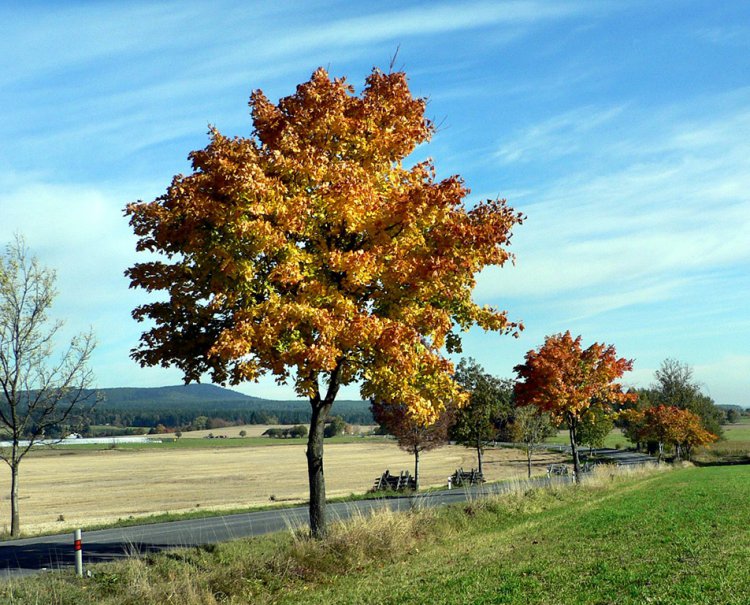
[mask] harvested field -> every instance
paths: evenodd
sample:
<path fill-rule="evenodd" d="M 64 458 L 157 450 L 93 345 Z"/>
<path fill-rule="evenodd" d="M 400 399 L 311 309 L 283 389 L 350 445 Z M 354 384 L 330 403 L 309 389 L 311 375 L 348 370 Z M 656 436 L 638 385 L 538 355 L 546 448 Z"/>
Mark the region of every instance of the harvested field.
<path fill-rule="evenodd" d="M 200 509 L 226 509 L 269 504 L 272 495 L 277 502 L 298 502 L 307 497 L 305 446 L 300 443 L 286 446 L 188 449 L 178 450 L 99 450 L 50 452 L 25 459 L 20 468 L 20 501 L 22 530 L 27 534 L 41 531 L 62 530 L 162 512 L 185 512 Z M 355 444 L 327 444 L 325 456 L 327 491 L 330 498 L 368 491 L 377 475 L 388 469 L 394 472 L 413 468 L 413 458 L 391 442 L 364 442 Z M 444 485 L 448 476 L 458 467 L 468 469 L 476 465 L 475 452 L 462 447 L 450 446 L 421 455 L 422 485 Z M 521 451 L 503 449 L 487 449 L 484 472 L 489 481 L 525 475 L 525 458 Z M 3 527 L 9 520 L 9 472 L 0 475 L 0 519 Z M 535 456 L 535 472 L 542 473 L 547 464 L 561 459 L 559 454 L 544 454 Z"/>

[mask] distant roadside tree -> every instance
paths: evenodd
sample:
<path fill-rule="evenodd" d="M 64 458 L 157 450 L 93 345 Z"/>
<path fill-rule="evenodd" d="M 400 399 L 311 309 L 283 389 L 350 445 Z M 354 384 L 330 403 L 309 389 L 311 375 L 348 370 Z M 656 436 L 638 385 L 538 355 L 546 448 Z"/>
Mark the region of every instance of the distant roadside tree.
<path fill-rule="evenodd" d="M 680 436 L 681 442 L 681 446 L 684 450 L 688 460 L 691 460 L 693 452 L 695 448 L 705 446 L 717 441 L 719 437 L 704 428 L 702 420 L 699 416 L 688 410 L 684 410 L 681 426 L 681 432 Z"/>
<path fill-rule="evenodd" d="M 413 415 L 429 424 L 439 416 L 443 400 L 462 399 L 461 391 L 452 378 L 453 367 L 444 354 L 460 351 L 461 333 L 474 325 L 503 334 L 519 330 L 500 309 L 479 306 L 471 299 L 477 273 L 487 266 L 502 266 L 511 256 L 507 250 L 511 228 L 523 219 L 500 199 L 463 206 L 468 191 L 458 175 L 439 180 L 430 160 L 407 166 L 407 157 L 434 133 L 434 125 L 425 116 L 426 100 L 412 97 L 405 73 L 372 71 L 359 95 L 344 79 L 333 79 L 320 68 L 293 93 L 274 104 L 259 90 L 251 94 L 252 136 L 229 138 L 211 128 L 209 146 L 191 154 L 192 174 L 176 176 L 165 194 L 150 202 L 129 204 L 125 212 L 138 239 L 137 250 L 161 255 L 127 270 L 132 286 L 168 296 L 135 308 L 134 318 L 150 323 L 133 355 L 143 366 L 176 365 L 188 381 L 197 381 L 207 374 L 218 384 L 240 384 L 270 371 L 282 383 L 292 378 L 297 395 L 309 399 L 312 421 L 307 447 L 310 525 L 314 537 L 326 533 L 323 428 L 341 387 L 359 381 L 361 398 L 404 403 Z"/>
<path fill-rule="evenodd" d="M 512 381 L 499 379 L 487 373 L 475 360 L 470 358 L 461 360 L 456 369 L 454 379 L 469 394 L 468 404 L 455 411 L 455 423 L 451 430 L 451 437 L 464 446 L 475 449 L 477 456 L 478 471 L 483 473 L 483 454 L 486 443 L 495 439 L 501 423 L 512 415 L 512 403 L 513 385 Z"/>
<path fill-rule="evenodd" d="M 626 408 L 618 412 L 616 418 L 616 423 L 621 429 L 626 438 L 636 445 L 636 449 L 640 451 L 642 445 L 646 438 L 644 409 L 635 408 Z"/>
<path fill-rule="evenodd" d="M 726 412 L 726 419 L 727 423 L 734 424 L 740 422 L 742 416 L 740 411 L 736 408 L 729 408 Z"/>
<path fill-rule="evenodd" d="M 247 431 L 243 429 L 239 431 L 239 435 L 241 438 L 245 438 L 247 435 Z"/>
<path fill-rule="evenodd" d="M 688 410 L 699 416 L 705 430 L 720 437 L 723 432 L 721 426 L 723 414 L 711 398 L 701 392 L 701 385 L 694 379 L 692 368 L 687 364 L 671 358 L 666 358 L 655 372 L 656 381 L 652 388 L 656 405 L 671 406 Z"/>
<path fill-rule="evenodd" d="M 556 434 L 558 428 L 552 424 L 549 414 L 541 412 L 537 406 L 529 405 L 516 408 L 511 426 L 511 434 L 513 441 L 524 444 L 527 458 L 527 469 L 528 477 L 531 478 L 532 472 L 532 457 L 534 446 L 541 443 L 547 438 Z"/>
<path fill-rule="evenodd" d="M 11 469 L 11 536 L 18 536 L 20 532 L 19 491 L 19 465 L 34 444 L 66 422 L 76 407 L 93 402 L 94 394 L 90 389 L 93 377 L 88 365 L 95 343 L 91 332 L 74 337 L 59 357 L 55 357 L 53 341 L 62 324 L 50 320 L 48 314 L 56 294 L 54 272 L 40 265 L 37 259 L 30 256 L 23 240 L 20 236 L 7 246 L 0 260 L 0 427 L 10 444 L 0 449 L 0 456 Z"/>
<path fill-rule="evenodd" d="M 681 458 L 681 450 L 684 449 L 689 460 L 695 447 L 707 445 L 717 440 L 717 436 L 704 429 L 700 416 L 688 410 L 681 409 L 676 406 L 667 406 L 661 405 L 649 408 L 634 414 L 642 414 L 638 424 L 642 427 L 640 437 L 644 440 L 652 441 L 658 443 L 658 461 L 663 460 L 665 446 L 670 446 L 674 448 L 676 460 Z"/>
<path fill-rule="evenodd" d="M 576 435 L 577 445 L 588 445 L 590 456 L 594 448 L 602 448 L 607 437 L 614 427 L 614 415 L 610 407 L 600 402 L 596 401 L 582 414 Z"/>
<path fill-rule="evenodd" d="M 181 438 L 183 434 L 181 430 L 176 430 L 174 434 L 177 439 Z"/>
<path fill-rule="evenodd" d="M 417 418 L 413 418 L 404 405 L 386 403 L 372 402 L 371 409 L 374 420 L 389 433 L 395 437 L 400 448 L 414 456 L 414 469 L 415 489 L 420 490 L 420 457 L 423 452 L 432 450 L 444 446 L 448 441 L 448 431 L 453 421 L 454 415 L 452 407 L 449 405 L 444 408 L 437 420 L 429 424 Z"/>
<path fill-rule="evenodd" d="M 580 466 L 577 435 L 583 414 L 595 403 L 608 406 L 634 398 L 631 394 L 622 392 L 620 384 L 614 381 L 632 368 L 632 361 L 617 356 L 614 346 L 595 343 L 586 349 L 582 348 L 580 335 L 574 339 L 569 332 L 548 336 L 542 346 L 526 353 L 526 362 L 515 367 L 519 380 L 515 386 L 516 403 L 520 406 L 533 405 L 549 413 L 555 423 L 564 422 L 568 428 L 576 481 L 580 480 Z"/>

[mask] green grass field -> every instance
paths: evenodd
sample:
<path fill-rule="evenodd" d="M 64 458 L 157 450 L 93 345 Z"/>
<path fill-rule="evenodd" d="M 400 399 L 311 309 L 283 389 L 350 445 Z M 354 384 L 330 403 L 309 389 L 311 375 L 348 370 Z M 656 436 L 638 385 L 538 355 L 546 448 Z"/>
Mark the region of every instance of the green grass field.
<path fill-rule="evenodd" d="M 724 435 L 725 440 L 730 441 L 738 441 L 750 443 L 750 417 L 743 417 L 740 423 L 723 425 Z"/>
<path fill-rule="evenodd" d="M 387 515 L 332 528 L 329 539 L 317 543 L 289 533 L 95 567 L 93 577 L 79 581 L 71 577 L 51 576 L 14 580 L 0 587 L 1 603 L 153 604 L 173 602 L 187 605 L 227 603 L 384 604 L 589 604 L 734 605 L 747 604 L 750 585 L 747 562 L 750 557 L 750 466 L 736 467 L 690 468 L 620 479 L 603 475 L 589 485 L 532 491 L 443 510 Z"/>

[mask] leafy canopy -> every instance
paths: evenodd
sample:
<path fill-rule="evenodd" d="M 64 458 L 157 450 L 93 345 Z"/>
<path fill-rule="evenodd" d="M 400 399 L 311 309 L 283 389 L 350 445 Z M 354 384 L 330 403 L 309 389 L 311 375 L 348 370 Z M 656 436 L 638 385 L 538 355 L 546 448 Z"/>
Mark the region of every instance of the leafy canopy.
<path fill-rule="evenodd" d="M 661 405 L 641 410 L 627 410 L 622 412 L 637 429 L 636 437 L 640 441 L 653 441 L 665 444 L 684 446 L 689 449 L 698 446 L 707 445 L 719 439 L 716 435 L 706 430 L 703 426 L 700 417 L 689 410 L 680 408 L 676 406 Z"/>
<path fill-rule="evenodd" d="M 249 138 L 228 138 L 211 128 L 209 146 L 190 154 L 193 174 L 176 176 L 165 194 L 152 202 L 130 204 L 125 211 L 138 238 L 137 249 L 161 254 L 161 259 L 137 264 L 127 271 L 132 286 L 166 294 L 168 299 L 144 304 L 133 311 L 136 320 L 154 322 L 132 355 L 143 365 L 176 365 L 191 382 L 208 372 L 214 382 L 235 384 L 271 371 L 281 383 L 292 376 L 298 394 L 320 401 L 320 377 L 334 387 L 360 379 L 363 398 L 403 404 L 414 417 L 429 422 L 437 417 L 444 401 L 465 398 L 451 377 L 451 365 L 440 350 L 460 351 L 460 332 L 474 325 L 494 331 L 514 332 L 521 328 L 497 309 L 477 306 L 471 299 L 476 273 L 488 265 L 502 265 L 512 257 L 506 249 L 512 227 L 523 218 L 500 200 L 488 200 L 468 210 L 461 204 L 468 191 L 458 175 L 437 181 L 431 160 L 404 167 L 403 160 L 435 131 L 432 123 L 424 117 L 425 101 L 411 96 L 404 73 L 371 72 L 360 95 L 343 79 L 332 79 L 320 68 L 292 94 L 273 105 L 260 90 L 250 98 L 254 134 Z"/>
<path fill-rule="evenodd" d="M 516 405 L 534 405 L 549 413 L 555 422 L 572 421 L 577 425 L 590 406 L 595 403 L 606 406 L 612 403 L 625 401 L 632 398 L 631 394 L 622 392 L 620 385 L 614 381 L 632 368 L 632 361 L 617 357 L 614 346 L 595 343 L 583 350 L 580 337 L 573 338 L 568 330 L 565 334 L 549 335 L 542 346 L 526 353 L 526 362 L 515 367 L 519 380 L 515 385 Z"/>
<path fill-rule="evenodd" d="M 449 405 L 443 410 L 434 422 L 428 424 L 423 421 L 415 420 L 403 404 L 386 404 L 374 401 L 371 405 L 371 411 L 375 422 L 384 428 L 395 437 L 400 448 L 409 453 L 414 454 L 439 448 L 448 442 L 448 432 L 454 420 L 455 410 Z"/>
<path fill-rule="evenodd" d="M 469 448 L 496 438 L 503 423 L 512 417 L 513 404 L 512 399 L 513 390 L 512 381 L 498 378 L 486 372 L 483 367 L 471 358 L 460 360 L 454 378 L 469 395 L 469 403 L 456 412 L 456 424 L 451 430 L 452 437 L 459 443 Z"/>

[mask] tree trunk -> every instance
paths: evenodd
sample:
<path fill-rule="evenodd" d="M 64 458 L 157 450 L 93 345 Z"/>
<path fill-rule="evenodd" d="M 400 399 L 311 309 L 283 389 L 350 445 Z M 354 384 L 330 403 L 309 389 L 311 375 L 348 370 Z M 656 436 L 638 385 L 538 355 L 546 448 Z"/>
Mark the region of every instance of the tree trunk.
<path fill-rule="evenodd" d="M 324 438 L 324 425 L 332 404 L 324 401 L 316 403 L 311 402 L 312 410 L 311 423 L 306 454 L 307 458 L 308 474 L 310 498 L 309 503 L 309 512 L 311 533 L 314 538 L 322 538 L 326 532 L 326 520 L 325 509 L 326 501 L 323 462 Z"/>
<path fill-rule="evenodd" d="M 18 463 L 14 461 L 10 466 L 11 470 L 11 537 L 18 537 L 20 534 L 20 521 L 19 508 L 18 485 Z"/>
<path fill-rule="evenodd" d="M 570 441 L 574 467 L 574 482 L 578 483 L 580 479 L 580 464 L 577 445 L 576 442 L 576 421 L 571 417 L 569 417 L 568 421 Z"/>
<path fill-rule="evenodd" d="M 482 449 L 481 440 L 478 436 L 476 445 L 478 460 L 478 471 L 483 477 L 483 454 Z"/>
<path fill-rule="evenodd" d="M 528 478 L 530 479 L 532 475 L 532 444 L 527 444 L 527 454 L 528 474 Z"/>
<path fill-rule="evenodd" d="M 420 452 L 419 448 L 415 448 L 414 452 L 415 456 L 414 478 L 415 480 L 415 491 L 419 491 L 419 476 Z"/>

